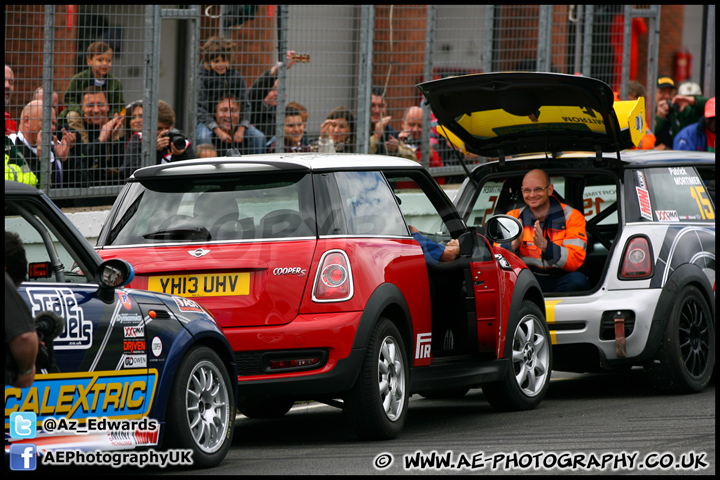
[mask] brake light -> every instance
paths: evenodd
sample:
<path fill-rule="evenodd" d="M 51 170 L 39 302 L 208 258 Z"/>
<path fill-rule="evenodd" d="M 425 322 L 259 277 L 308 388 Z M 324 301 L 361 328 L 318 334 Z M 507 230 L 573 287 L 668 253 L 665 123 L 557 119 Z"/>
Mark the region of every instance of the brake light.
<path fill-rule="evenodd" d="M 638 236 L 630 239 L 627 244 L 624 252 L 620 274 L 620 279 L 640 279 L 652 277 L 652 256 L 648 239 L 643 236 Z"/>
<path fill-rule="evenodd" d="M 336 302 L 349 300 L 353 295 L 353 284 L 351 267 L 347 255 L 342 250 L 332 250 L 325 253 L 321 259 L 315 280 L 313 291 L 313 301 L 320 302 Z"/>

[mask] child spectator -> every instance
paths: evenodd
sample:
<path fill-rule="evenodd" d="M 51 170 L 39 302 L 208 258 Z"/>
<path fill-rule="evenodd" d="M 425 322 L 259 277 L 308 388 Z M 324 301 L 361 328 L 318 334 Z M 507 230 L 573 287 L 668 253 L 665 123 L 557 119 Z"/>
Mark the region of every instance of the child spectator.
<path fill-rule="evenodd" d="M 64 97 L 65 108 L 60 115 L 61 119 L 66 117 L 72 110 L 82 116 L 82 109 L 83 95 L 86 88 L 92 85 L 98 86 L 105 92 L 109 109 L 109 114 L 112 118 L 116 113 L 122 116 L 125 104 L 122 85 L 120 80 L 109 73 L 112 66 L 113 52 L 110 46 L 103 42 L 94 42 L 87 48 L 86 61 L 89 68 L 79 73 L 72 78 Z"/>
<path fill-rule="evenodd" d="M 211 143 L 202 144 L 197 146 L 196 151 L 196 158 L 213 158 L 218 156 L 215 147 Z"/>
<path fill-rule="evenodd" d="M 238 131 L 234 141 L 240 143 L 244 137 L 247 141 L 249 153 L 264 153 L 266 139 L 263 133 L 251 125 L 249 117 L 250 107 L 248 100 L 247 86 L 239 71 L 231 67 L 231 53 L 230 42 L 219 37 L 212 37 L 202 46 L 203 60 L 199 67 L 197 144 L 211 143 L 213 133 L 223 141 L 228 142 L 232 140 L 213 118 L 213 113 L 218 102 L 223 96 L 231 95 L 237 98 L 242 107 L 241 111 L 249 113 L 241 115 Z"/>

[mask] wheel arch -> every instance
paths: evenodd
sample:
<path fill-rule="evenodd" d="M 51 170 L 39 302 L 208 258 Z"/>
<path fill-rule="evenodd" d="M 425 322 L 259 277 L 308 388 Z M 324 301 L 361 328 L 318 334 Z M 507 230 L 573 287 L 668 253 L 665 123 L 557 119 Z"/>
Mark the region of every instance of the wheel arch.
<path fill-rule="evenodd" d="M 377 287 L 370 297 L 363 311 L 353 345 L 353 349 L 366 348 L 368 344 L 373 331 L 380 318 L 385 317 L 391 320 L 397 327 L 401 335 L 409 358 L 413 347 L 413 339 L 414 331 L 410 311 L 406 300 L 400 289 L 394 284 L 386 283 Z"/>
<path fill-rule="evenodd" d="M 513 289 L 513 294 L 507 316 L 504 322 L 506 331 L 503 336 L 502 357 L 506 357 L 511 353 L 509 352 L 510 344 L 506 341 L 508 333 L 507 329 L 511 319 L 518 314 L 522 306 L 523 301 L 529 300 L 536 304 L 541 311 L 546 322 L 546 312 L 543 294 L 539 285 L 533 273 L 528 269 L 522 269 L 519 273 Z"/>
<path fill-rule="evenodd" d="M 667 324 L 673 305 L 683 288 L 689 285 L 695 286 L 702 294 L 712 313 L 711 320 L 715 324 L 715 295 L 707 276 L 699 266 L 689 263 L 680 266 L 672 273 L 663 287 L 654 312 L 648 339 L 639 359 L 648 360 L 653 357 L 659 345 Z"/>
<path fill-rule="evenodd" d="M 238 393 L 237 370 L 232 351 L 224 337 L 220 338 L 218 334 L 204 330 L 199 330 L 193 335 L 186 329 L 182 329 L 175 338 L 165 360 L 165 365 L 157 389 L 157 393 L 150 414 L 154 418 L 161 422 L 166 422 L 165 417 L 171 389 L 180 363 L 190 349 L 198 345 L 206 346 L 215 352 L 220 357 L 230 377 L 234 403 L 237 406 Z"/>

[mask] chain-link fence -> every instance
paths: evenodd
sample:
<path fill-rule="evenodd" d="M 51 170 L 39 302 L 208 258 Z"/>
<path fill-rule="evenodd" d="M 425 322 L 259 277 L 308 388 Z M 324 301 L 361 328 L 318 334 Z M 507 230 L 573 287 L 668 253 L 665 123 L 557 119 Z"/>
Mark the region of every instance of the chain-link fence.
<path fill-rule="evenodd" d="M 125 178 L 140 166 L 210 155 L 224 155 L 233 147 L 242 154 L 289 151 L 324 151 L 384 153 L 418 159 L 437 177 L 456 178 L 464 173 L 454 151 L 435 132 L 430 110 L 422 104 L 416 84 L 450 75 L 509 70 L 545 71 L 592 76 L 607 82 L 625 99 L 631 78 L 647 85 L 647 109 L 651 112 L 657 73 L 660 6 L 496 5 L 196 5 L 192 6 L 126 5 L 9 5 L 5 7 L 6 114 L 17 122 L 18 133 L 13 140 L 51 198 L 77 205 L 103 201 L 117 194 Z M 38 88 L 59 93 L 53 104 L 32 102 Z M 14 75 L 14 90 L 8 99 L 8 65 Z M 467 161 L 475 164 L 485 159 L 470 156 Z"/>

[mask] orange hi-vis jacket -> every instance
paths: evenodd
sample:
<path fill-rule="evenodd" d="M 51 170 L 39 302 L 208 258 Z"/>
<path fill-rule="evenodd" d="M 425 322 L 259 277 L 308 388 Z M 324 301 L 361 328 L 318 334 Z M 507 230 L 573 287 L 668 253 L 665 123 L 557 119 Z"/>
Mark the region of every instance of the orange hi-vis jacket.
<path fill-rule="evenodd" d="M 519 255 L 529 268 L 535 272 L 552 274 L 561 272 L 554 269 L 560 269 L 566 272 L 576 271 L 584 262 L 586 255 L 586 223 L 583 213 L 567 205 L 560 203 L 557 198 L 551 196 L 549 209 L 542 226 L 543 235 L 549 242 L 545 252 L 534 244 L 534 225 L 536 221 L 530 208 L 524 207 L 510 211 L 508 215 L 518 218 L 523 226 L 523 239 L 519 251 Z M 502 247 L 509 248 L 510 244 L 506 243 Z"/>

